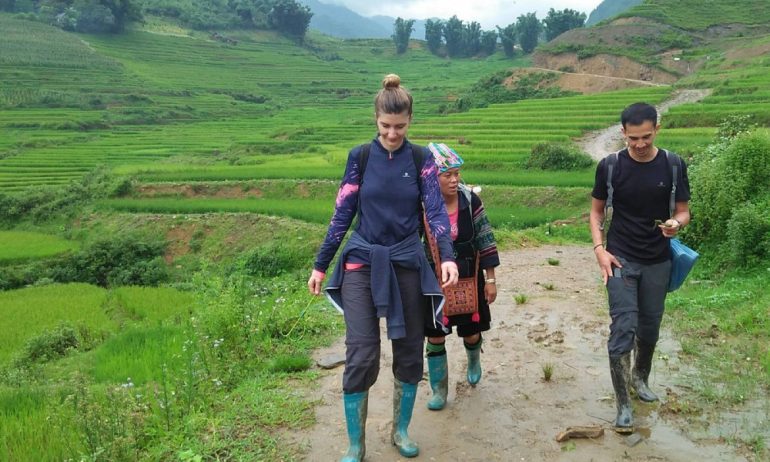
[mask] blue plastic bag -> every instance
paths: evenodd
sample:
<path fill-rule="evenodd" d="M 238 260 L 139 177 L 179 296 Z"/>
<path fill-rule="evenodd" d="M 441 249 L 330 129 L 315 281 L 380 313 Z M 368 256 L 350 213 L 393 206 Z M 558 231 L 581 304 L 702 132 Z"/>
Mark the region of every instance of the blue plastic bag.
<path fill-rule="evenodd" d="M 683 283 L 699 257 L 698 253 L 681 242 L 677 239 L 670 239 L 670 243 L 672 258 L 672 265 L 670 278 L 668 288 L 668 293 L 677 290 Z"/>

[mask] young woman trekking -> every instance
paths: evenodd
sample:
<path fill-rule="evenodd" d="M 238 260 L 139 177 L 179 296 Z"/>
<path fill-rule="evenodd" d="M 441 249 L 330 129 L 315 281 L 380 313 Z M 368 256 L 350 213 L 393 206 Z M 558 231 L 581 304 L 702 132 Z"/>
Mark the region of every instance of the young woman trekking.
<path fill-rule="evenodd" d="M 480 382 L 482 373 L 480 359 L 482 341 L 481 332 L 489 330 L 491 317 L 489 304 L 494 302 L 497 294 L 495 276 L 495 269 L 500 263 L 495 240 L 482 202 L 478 196 L 460 182 L 460 167 L 464 162 L 456 152 L 444 144 L 429 143 L 429 147 L 439 172 L 439 182 L 450 220 L 450 231 L 456 260 L 461 278 L 468 278 L 476 274 L 477 305 L 475 313 L 459 314 L 445 318 L 443 323 L 451 332 L 452 326 L 456 327 L 458 336 L 462 337 L 467 355 L 467 381 L 473 386 Z M 427 405 L 430 410 L 442 410 L 446 403 L 448 390 L 448 371 L 445 344 L 446 332 L 441 329 L 426 327 L 428 341 L 426 348 L 429 370 L 429 379 L 433 394 Z"/>
<path fill-rule="evenodd" d="M 318 295 L 327 269 L 356 215 L 358 219 L 355 228 L 341 254 L 325 290 L 328 298 L 344 315 L 346 327 L 346 361 L 343 377 L 344 407 L 350 444 L 342 462 L 362 461 L 365 454 L 365 429 L 369 388 L 376 382 L 379 373 L 380 345 L 379 318 L 386 318 L 387 332 L 392 346 L 394 383 L 392 442 L 403 457 L 416 457 L 419 452 L 417 444 L 409 438 L 407 430 L 412 415 L 418 383 L 423 375 L 423 332 L 426 322 L 434 322 L 443 302 L 441 288 L 427 261 L 418 232 L 423 209 L 431 230 L 437 238 L 441 256 L 441 281 L 445 287 L 456 283 L 458 274 L 452 255 L 452 246 L 449 234 L 449 221 L 439 188 L 435 165 L 423 149 L 410 143 L 406 137 L 412 116 L 412 96 L 400 84 L 400 77 L 392 74 L 385 77 L 382 88 L 375 97 L 375 117 L 378 133 L 371 143 L 359 146 L 350 151 L 327 235 L 318 253 L 308 284 L 311 293 Z"/>

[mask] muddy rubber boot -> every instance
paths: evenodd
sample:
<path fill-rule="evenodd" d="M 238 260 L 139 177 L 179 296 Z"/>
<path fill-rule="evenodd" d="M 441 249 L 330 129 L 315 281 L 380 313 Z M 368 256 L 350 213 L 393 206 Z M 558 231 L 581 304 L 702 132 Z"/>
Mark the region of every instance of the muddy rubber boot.
<path fill-rule="evenodd" d="M 658 401 L 658 397 L 655 393 L 651 391 L 648 385 L 648 380 L 651 369 L 655 349 L 655 345 L 649 345 L 641 341 L 637 337 L 635 345 L 635 363 L 632 372 L 632 385 L 639 399 L 645 402 L 651 402 Z"/>
<path fill-rule="evenodd" d="M 634 431 L 633 422 L 633 416 L 628 386 L 630 377 L 630 352 L 623 355 L 615 357 L 610 357 L 610 371 L 616 400 L 617 414 L 615 422 L 615 431 L 619 433 L 631 433 Z"/>
<path fill-rule="evenodd" d="M 349 447 L 345 455 L 339 462 L 361 462 L 365 455 L 366 450 L 365 443 L 365 430 L 368 407 L 368 392 L 358 392 L 360 393 L 344 394 L 344 404 L 348 436 L 349 438 Z"/>
<path fill-rule="evenodd" d="M 393 422 L 391 435 L 393 444 L 397 447 L 401 455 L 408 458 L 415 457 L 419 454 L 419 449 L 416 443 L 409 438 L 408 433 L 408 427 L 411 420 L 417 389 L 417 384 L 410 384 L 404 383 L 396 379 L 394 383 L 393 410 Z"/>
<path fill-rule="evenodd" d="M 440 410 L 444 408 L 446 404 L 448 392 L 448 367 L 446 350 L 444 344 L 435 344 L 427 343 L 426 349 L 429 373 L 429 380 L 432 392 L 432 395 L 427 404 L 427 408 L 431 410 Z"/>
<path fill-rule="evenodd" d="M 468 361 L 467 368 L 467 378 L 468 382 L 472 387 L 478 384 L 481 378 L 482 374 L 480 359 L 481 348 L 483 339 L 480 337 L 479 341 L 475 344 L 471 345 L 463 342 L 465 347 Z"/>

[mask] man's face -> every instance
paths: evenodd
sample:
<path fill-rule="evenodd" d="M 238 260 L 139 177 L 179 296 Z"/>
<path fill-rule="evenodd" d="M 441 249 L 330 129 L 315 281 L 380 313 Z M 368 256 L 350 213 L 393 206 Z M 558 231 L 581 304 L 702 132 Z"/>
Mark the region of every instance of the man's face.
<path fill-rule="evenodd" d="M 627 144 L 629 151 L 634 157 L 643 159 L 651 156 L 655 153 L 654 142 L 655 138 L 661 125 L 656 125 L 651 121 L 645 121 L 640 125 L 635 125 L 627 124 L 622 130 L 623 135 Z"/>

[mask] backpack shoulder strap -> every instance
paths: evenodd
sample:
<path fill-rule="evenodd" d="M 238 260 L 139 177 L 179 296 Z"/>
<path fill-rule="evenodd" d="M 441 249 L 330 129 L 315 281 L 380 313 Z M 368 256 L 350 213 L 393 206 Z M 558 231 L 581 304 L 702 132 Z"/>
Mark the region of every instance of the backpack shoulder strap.
<path fill-rule="evenodd" d="M 368 161 L 370 151 L 371 147 L 371 143 L 366 143 L 361 145 L 361 151 L 359 159 L 359 185 L 363 183 L 364 174 Z"/>
<path fill-rule="evenodd" d="M 672 171 L 672 185 L 669 203 L 670 215 L 672 218 L 675 210 L 676 196 L 676 191 L 677 187 L 679 170 L 681 169 L 681 158 L 674 153 L 667 150 L 665 150 L 668 163 L 671 167 Z"/>
<path fill-rule="evenodd" d="M 608 196 L 605 202 L 605 217 L 607 217 L 607 212 L 612 209 L 613 205 L 614 188 L 612 184 L 613 173 L 618 162 L 619 156 L 619 151 L 609 155 L 605 158 L 606 180 L 607 192 Z"/>
<path fill-rule="evenodd" d="M 425 162 L 429 155 L 427 148 L 413 144 L 412 145 L 412 156 L 414 165 L 416 170 L 417 178 L 417 182 L 420 194 L 420 202 L 422 199 L 422 191 L 421 172 Z"/>

